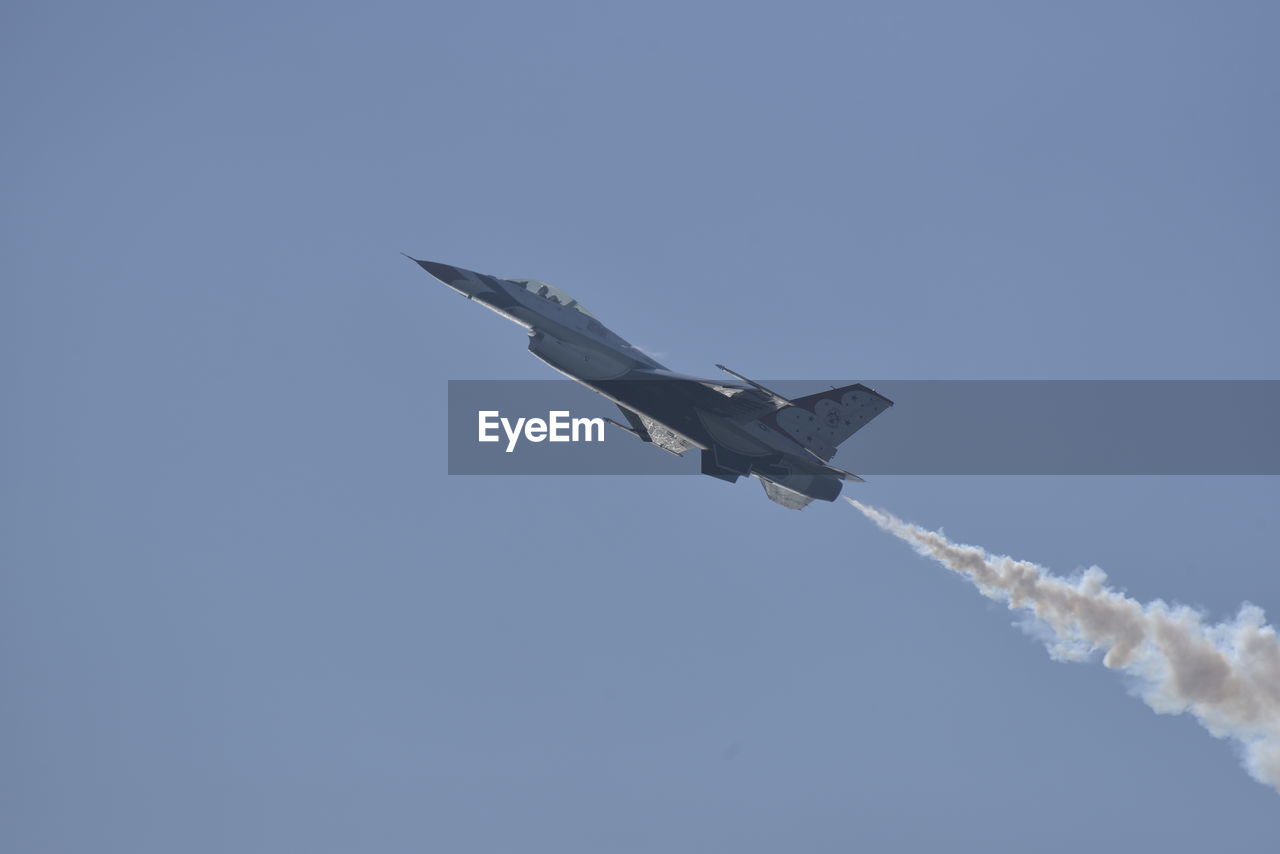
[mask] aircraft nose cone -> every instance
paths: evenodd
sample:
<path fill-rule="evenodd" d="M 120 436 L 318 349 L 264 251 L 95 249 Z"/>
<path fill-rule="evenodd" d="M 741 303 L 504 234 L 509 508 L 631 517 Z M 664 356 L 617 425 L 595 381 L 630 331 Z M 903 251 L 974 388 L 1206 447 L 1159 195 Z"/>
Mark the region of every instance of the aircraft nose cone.
<path fill-rule="evenodd" d="M 473 299 L 479 299 L 501 292 L 501 287 L 495 279 L 461 268 L 437 262 L 421 260 L 408 256 L 425 271 L 454 291 Z M 499 298 L 493 295 L 493 299 Z"/>
<path fill-rule="evenodd" d="M 430 274 L 446 284 L 452 284 L 456 281 L 464 278 L 455 267 L 449 265 L 436 262 L 412 259 Z"/>

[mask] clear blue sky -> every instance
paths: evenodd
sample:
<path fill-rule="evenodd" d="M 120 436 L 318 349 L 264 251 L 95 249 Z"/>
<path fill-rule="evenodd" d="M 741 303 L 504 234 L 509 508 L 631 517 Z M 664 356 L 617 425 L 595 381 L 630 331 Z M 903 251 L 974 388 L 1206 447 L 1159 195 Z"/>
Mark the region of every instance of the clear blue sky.
<path fill-rule="evenodd" d="M 9 4 L 0 38 L 6 125 L 0 304 L 0 520 L 0 847 L 12 852 L 617 852 L 1262 850 L 1280 838 L 1280 802 L 1190 719 L 1155 716 L 1101 666 L 1056 664 L 995 605 L 839 504 L 792 513 L 767 502 L 757 486 L 694 478 L 448 478 L 443 441 L 448 378 L 549 378 L 516 329 L 435 284 L 396 252 L 554 282 L 676 369 L 704 374 L 718 361 L 763 378 L 1276 378 L 1280 216 L 1279 11 L 1273 3 L 409 4 Z M 1247 598 L 1280 617 L 1274 538 L 1280 491 L 1276 478 L 883 478 L 847 491 L 954 537 L 1068 572 L 1096 562 L 1135 597 L 1195 603 L 1224 618 Z"/>

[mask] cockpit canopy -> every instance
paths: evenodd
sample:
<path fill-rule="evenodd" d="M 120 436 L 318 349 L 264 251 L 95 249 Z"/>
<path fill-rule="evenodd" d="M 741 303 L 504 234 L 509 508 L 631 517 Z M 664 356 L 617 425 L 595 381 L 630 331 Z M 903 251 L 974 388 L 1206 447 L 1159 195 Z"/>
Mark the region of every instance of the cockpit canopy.
<path fill-rule="evenodd" d="M 589 317 L 593 316 L 578 301 L 548 283 L 533 279 L 521 278 L 513 278 L 505 280 L 511 283 L 523 288 L 531 294 L 541 297 L 550 301 L 578 311 Z"/>

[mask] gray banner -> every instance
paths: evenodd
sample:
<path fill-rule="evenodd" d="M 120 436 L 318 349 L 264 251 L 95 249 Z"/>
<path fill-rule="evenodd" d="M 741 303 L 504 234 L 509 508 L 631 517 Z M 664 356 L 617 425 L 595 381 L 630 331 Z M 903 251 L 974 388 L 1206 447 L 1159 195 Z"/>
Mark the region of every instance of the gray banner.
<path fill-rule="evenodd" d="M 832 463 L 861 474 L 1039 475 L 1127 475 L 1280 474 L 1280 381 L 980 381 L 862 380 L 896 404 L 842 444 Z M 602 441 L 529 441 L 521 435 L 513 447 L 496 418 L 548 420 L 550 412 L 561 411 L 573 418 L 607 417 L 626 423 L 615 405 L 594 392 L 568 380 L 505 381 L 463 380 L 448 382 L 449 474 L 697 474 L 700 454 L 695 447 L 679 458 L 606 424 Z M 765 385 L 790 398 L 853 382 L 843 381 L 765 381 Z M 498 441 L 479 442 L 479 412 L 500 413 L 488 418 Z"/>

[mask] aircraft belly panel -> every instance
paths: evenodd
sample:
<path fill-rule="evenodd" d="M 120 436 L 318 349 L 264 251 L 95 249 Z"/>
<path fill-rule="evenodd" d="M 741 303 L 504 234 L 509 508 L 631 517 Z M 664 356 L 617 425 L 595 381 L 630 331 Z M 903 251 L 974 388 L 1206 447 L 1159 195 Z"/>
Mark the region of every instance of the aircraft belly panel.
<path fill-rule="evenodd" d="M 699 409 L 698 416 L 710 437 L 717 443 L 739 453 L 754 456 L 759 456 L 771 453 L 775 450 L 751 436 L 740 426 Z"/>
<path fill-rule="evenodd" d="M 532 353 L 565 373 L 585 379 L 611 379 L 619 377 L 631 369 L 634 363 L 603 349 L 573 344 L 540 331 L 530 338 L 529 348 Z"/>

